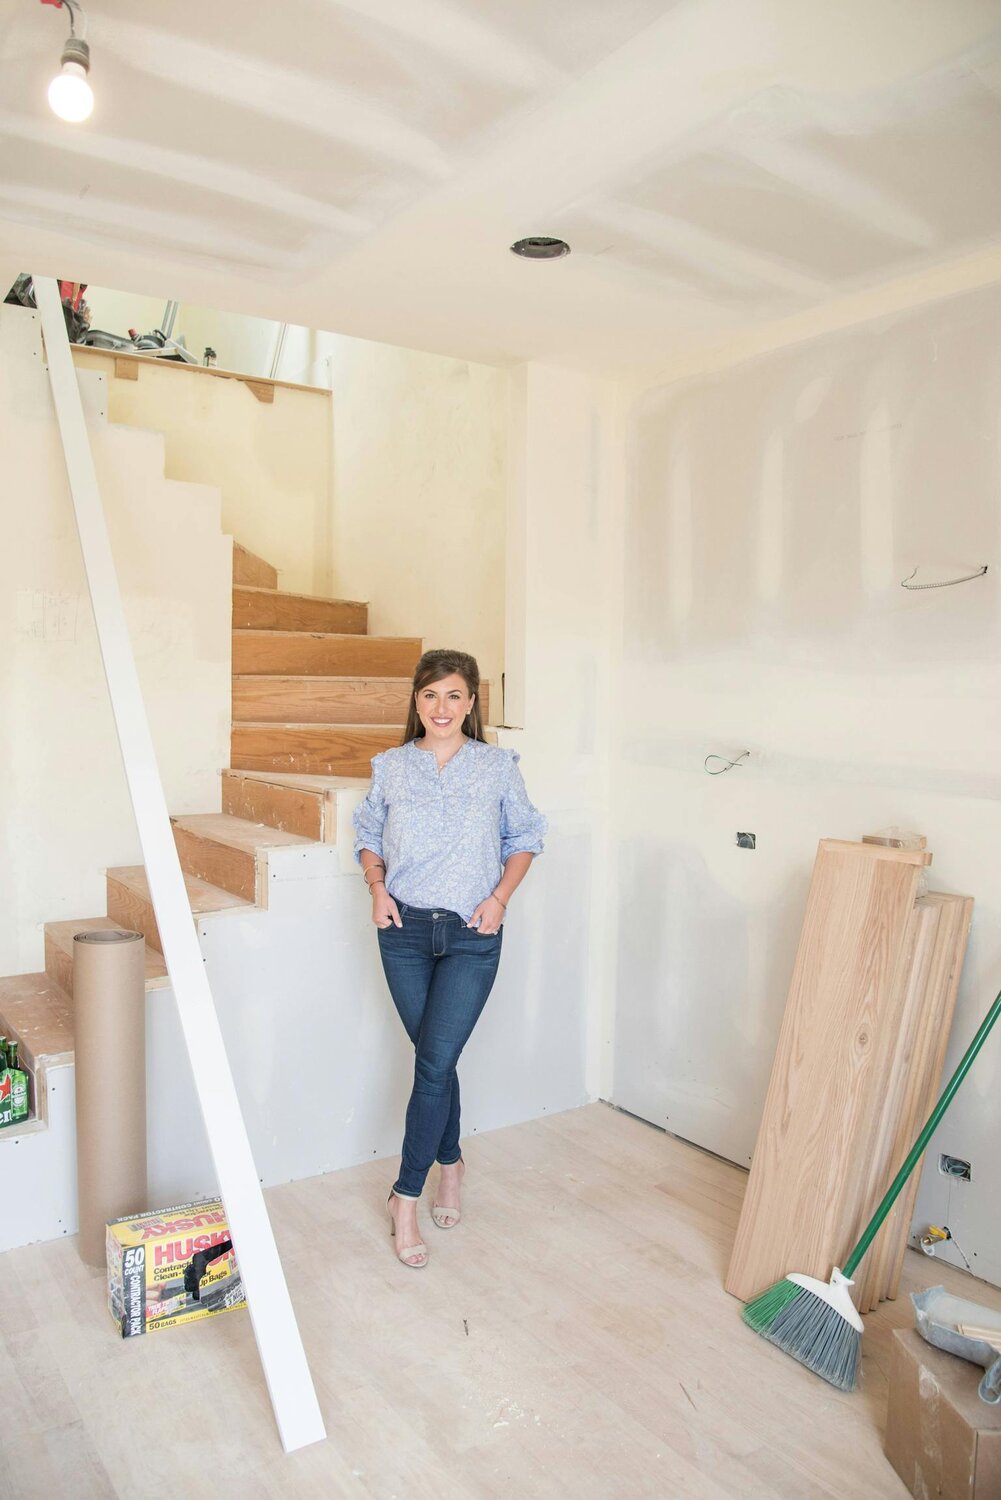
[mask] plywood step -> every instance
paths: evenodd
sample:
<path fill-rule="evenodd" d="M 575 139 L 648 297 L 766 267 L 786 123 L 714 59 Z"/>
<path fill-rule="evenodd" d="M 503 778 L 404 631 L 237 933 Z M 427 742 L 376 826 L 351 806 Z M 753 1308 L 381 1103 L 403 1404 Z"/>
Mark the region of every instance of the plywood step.
<path fill-rule="evenodd" d="M 44 929 L 46 971 L 71 997 L 73 992 L 73 939 L 76 934 L 85 931 L 122 927 L 136 931 L 143 930 L 129 921 L 105 916 L 78 920 L 46 923 Z M 151 946 L 147 937 L 145 953 L 146 991 L 167 987 L 169 981 L 162 955 L 155 945 Z"/>
<path fill-rule="evenodd" d="M 269 848 L 306 844 L 311 841 L 301 836 L 225 813 L 192 815 L 171 819 L 175 842 L 184 871 L 250 902 L 266 903 L 266 853 Z"/>
<path fill-rule="evenodd" d="M 371 756 L 400 743 L 401 731 L 395 727 L 361 725 L 303 724 L 270 724 L 240 723 L 232 726 L 231 765 L 234 770 L 301 772 L 322 776 L 328 775 L 369 778 Z"/>
<path fill-rule="evenodd" d="M 0 978 L 0 1034 L 17 1039 L 21 1058 L 33 1074 L 43 1064 L 59 1066 L 73 1062 L 73 1014 L 71 997 L 47 972 Z"/>
<path fill-rule="evenodd" d="M 232 670 L 234 674 L 308 675 L 388 677 L 411 676 L 422 651 L 422 640 L 414 638 L 375 637 L 351 634 L 261 630 L 239 630 L 233 634 Z"/>
<path fill-rule="evenodd" d="M 233 553 L 233 586 L 244 585 L 254 587 L 277 588 L 278 578 L 277 569 L 238 543 L 234 542 Z"/>
<path fill-rule="evenodd" d="M 323 598 L 277 591 L 273 588 L 233 586 L 233 630 L 258 629 L 289 631 L 312 631 L 357 634 L 367 633 L 368 606 L 364 603 Z"/>
<path fill-rule="evenodd" d="M 143 932 L 148 944 L 162 954 L 161 944 L 145 870 L 142 866 L 111 868 L 107 873 L 107 902 L 109 915 L 115 924 Z M 185 884 L 193 915 L 197 916 L 245 909 L 253 903 L 194 876 L 185 874 Z"/>
<path fill-rule="evenodd" d="M 324 676 L 320 675 L 250 675 L 233 677 L 233 722 L 280 723 L 387 724 L 404 726 L 411 696 L 411 677 Z M 489 684 L 481 684 L 481 707 L 485 718 L 489 715 Z"/>
<path fill-rule="evenodd" d="M 222 773 L 223 812 L 319 842 L 336 843 L 338 793 L 363 791 L 368 783 L 364 778 L 328 777 L 272 772 L 227 770 Z"/>

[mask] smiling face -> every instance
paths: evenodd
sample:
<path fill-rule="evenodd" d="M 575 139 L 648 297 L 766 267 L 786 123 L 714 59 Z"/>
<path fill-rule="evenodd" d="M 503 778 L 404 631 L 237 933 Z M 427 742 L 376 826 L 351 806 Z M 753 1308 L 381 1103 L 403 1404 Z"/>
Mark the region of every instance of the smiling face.
<path fill-rule="evenodd" d="M 453 674 L 429 684 L 415 694 L 417 712 L 429 744 L 440 744 L 461 738 L 462 726 L 473 705 L 474 699 L 461 675 Z"/>

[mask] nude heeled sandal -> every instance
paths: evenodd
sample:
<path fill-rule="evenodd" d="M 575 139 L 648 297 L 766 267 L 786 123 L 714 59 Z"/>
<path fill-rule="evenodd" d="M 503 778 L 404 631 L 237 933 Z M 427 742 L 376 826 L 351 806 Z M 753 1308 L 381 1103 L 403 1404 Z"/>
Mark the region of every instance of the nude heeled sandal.
<path fill-rule="evenodd" d="M 397 1247 L 395 1252 L 399 1261 L 410 1269 L 420 1269 L 426 1267 L 428 1260 L 428 1253 L 426 1245 L 420 1241 L 415 1244 L 404 1248 Z M 391 1222 L 391 1236 L 396 1237 L 396 1223 L 389 1207 L 395 1193 L 391 1191 L 387 1200 L 387 1208 Z M 414 1262 L 407 1258 L 416 1255 L 423 1256 L 419 1261 Z"/>
<path fill-rule="evenodd" d="M 434 1203 L 431 1209 L 432 1218 L 437 1227 L 446 1230 L 456 1227 L 461 1219 L 461 1208 Z M 463 1169 L 460 1179 L 460 1185 L 464 1181 L 465 1165 L 461 1158 Z"/>

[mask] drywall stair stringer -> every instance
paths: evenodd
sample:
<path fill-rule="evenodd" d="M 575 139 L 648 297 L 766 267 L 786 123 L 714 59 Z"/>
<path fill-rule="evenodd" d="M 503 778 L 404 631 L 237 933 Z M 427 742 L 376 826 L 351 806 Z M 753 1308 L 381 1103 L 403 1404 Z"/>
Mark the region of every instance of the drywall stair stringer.
<path fill-rule="evenodd" d="M 30 1121 L 28 1128 L 8 1127 L 0 1131 L 0 1201 L 4 1206 L 0 1216 L 0 1252 L 77 1232 L 75 1124 L 75 1070 L 72 1064 L 46 1069 L 45 1121 Z"/>
<path fill-rule="evenodd" d="M 259 1175 L 268 1186 L 398 1151 L 399 1122 L 386 1099 L 398 1099 L 406 1084 L 407 1047 L 392 1006 L 387 1006 L 369 904 L 347 839 L 341 844 L 309 843 L 269 849 L 267 864 L 268 904 L 195 916 L 196 926 Z M 160 981 L 146 992 L 148 1167 L 150 1207 L 214 1196 L 217 1186 L 170 985 Z M 18 1205 L 18 1212 L 1 1216 L 0 1250 L 76 1232 L 75 1070 L 72 1061 L 49 1072 L 48 1120 L 17 1135 L 0 1132 L 0 1201 Z M 362 794 L 346 788 L 337 799 L 351 805 Z"/>
<path fill-rule="evenodd" d="M 0 899 L 11 920 L 0 928 L 0 976 L 40 969 L 42 924 L 104 909 L 104 868 L 133 863 L 140 857 L 70 503 L 37 317 L 31 309 L 2 305 L 0 309 L 0 425 L 7 481 L 18 500 L 0 522 L 0 690 L 10 731 L 0 743 L 0 823 L 7 835 L 5 868 L 0 874 Z M 104 377 L 82 370 L 79 379 L 135 655 L 169 808 L 178 815 L 221 808 L 218 768 L 229 764 L 232 678 L 232 539 L 223 534 L 221 494 L 217 487 L 165 478 L 162 435 L 107 422 Z"/>
<path fill-rule="evenodd" d="M 0 1216 L 0 1252 L 77 1233 L 78 1229 L 75 1097 L 75 1064 L 71 1061 L 44 1069 L 44 1117 L 0 1131 L 0 1198 L 6 1209 Z M 190 1072 L 186 1062 L 176 1008 L 169 984 L 146 991 L 148 1165 L 149 1207 L 215 1196 L 216 1185 Z"/>

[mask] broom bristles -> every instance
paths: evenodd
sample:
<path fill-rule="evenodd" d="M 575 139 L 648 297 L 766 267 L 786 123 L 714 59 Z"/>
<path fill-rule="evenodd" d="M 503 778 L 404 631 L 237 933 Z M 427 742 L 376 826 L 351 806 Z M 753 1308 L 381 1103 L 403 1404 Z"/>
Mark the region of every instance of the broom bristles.
<path fill-rule="evenodd" d="M 787 1279 L 774 1285 L 745 1306 L 742 1316 L 749 1327 L 838 1389 L 850 1391 L 855 1387 L 861 1348 L 861 1335 L 837 1309 L 809 1290 Z"/>

